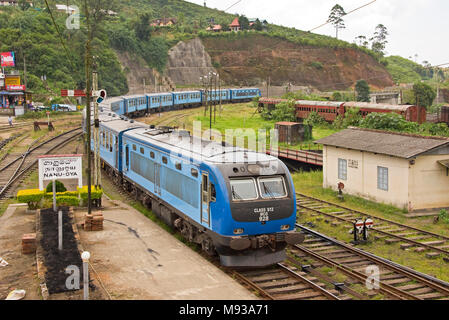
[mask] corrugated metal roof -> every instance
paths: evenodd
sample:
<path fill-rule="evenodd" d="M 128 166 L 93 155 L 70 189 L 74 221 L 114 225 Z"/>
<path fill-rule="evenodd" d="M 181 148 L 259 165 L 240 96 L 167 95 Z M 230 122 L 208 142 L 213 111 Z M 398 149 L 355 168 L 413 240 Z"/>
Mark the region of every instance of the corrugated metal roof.
<path fill-rule="evenodd" d="M 277 122 L 276 125 L 290 126 L 297 125 L 300 123 L 294 122 L 287 122 L 283 121 L 285 122 Z"/>
<path fill-rule="evenodd" d="M 302 100 L 298 100 L 294 103 L 297 105 L 310 106 L 316 106 L 335 107 L 339 107 L 344 103 L 342 102 L 324 101 L 316 101 Z"/>
<path fill-rule="evenodd" d="M 426 152 L 445 145 L 449 145 L 449 139 L 433 137 L 427 137 L 414 135 L 356 128 L 349 128 L 315 142 L 324 145 L 344 148 L 382 154 L 408 159 L 419 155 Z"/>
<path fill-rule="evenodd" d="M 378 104 L 363 102 L 345 102 L 345 106 L 347 107 L 368 109 L 387 110 L 405 111 L 409 108 L 414 106 L 411 105 L 400 105 L 382 104 Z"/>

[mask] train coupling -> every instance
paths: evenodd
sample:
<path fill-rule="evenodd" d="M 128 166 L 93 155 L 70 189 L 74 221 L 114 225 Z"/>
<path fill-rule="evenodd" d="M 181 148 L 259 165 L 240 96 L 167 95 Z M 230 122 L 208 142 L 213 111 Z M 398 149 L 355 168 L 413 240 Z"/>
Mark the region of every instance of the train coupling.
<path fill-rule="evenodd" d="M 292 232 L 287 232 L 285 235 L 285 241 L 290 245 L 294 245 L 302 243 L 305 239 L 305 237 L 303 233 L 302 232 L 290 231 Z"/>

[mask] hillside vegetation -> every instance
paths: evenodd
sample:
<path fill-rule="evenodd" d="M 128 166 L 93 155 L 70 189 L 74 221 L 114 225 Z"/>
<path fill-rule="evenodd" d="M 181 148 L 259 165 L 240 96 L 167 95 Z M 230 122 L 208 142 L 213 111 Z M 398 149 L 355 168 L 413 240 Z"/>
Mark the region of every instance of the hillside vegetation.
<path fill-rule="evenodd" d="M 425 68 L 421 65 L 405 58 L 398 56 L 390 56 L 384 59 L 388 62 L 386 69 L 387 68 L 396 83 L 415 83 L 425 79 L 429 79 L 430 75 L 431 75 L 428 69 Z"/>
<path fill-rule="evenodd" d="M 128 93 L 128 85 L 125 72 L 116 53 L 129 53 L 146 62 L 148 66 L 163 72 L 167 65 L 169 49 L 179 42 L 199 37 L 207 44 L 206 48 L 211 56 L 215 58 L 215 66 L 221 71 L 225 71 L 230 79 L 236 77 L 232 84 L 240 84 L 240 77 L 248 77 L 251 82 L 262 79 L 267 75 L 266 70 L 258 73 L 256 69 L 249 74 L 228 73 L 228 69 L 220 70 L 220 66 L 226 67 L 226 62 L 219 57 L 216 50 L 216 43 L 223 41 L 238 46 L 244 41 L 248 41 L 248 47 L 257 48 L 259 39 L 267 39 L 272 46 L 286 46 L 291 50 L 300 50 L 310 48 L 322 48 L 316 51 L 313 60 L 306 59 L 304 64 L 294 70 L 294 74 L 307 71 L 313 81 L 307 83 L 309 76 L 298 82 L 307 85 L 320 85 L 321 89 L 330 87 L 333 83 L 340 83 L 339 88 L 351 86 L 354 79 L 358 77 L 357 72 L 342 80 L 337 74 L 351 73 L 354 61 L 362 63 L 368 62 L 369 68 L 361 71 L 375 71 L 376 77 L 384 77 L 388 82 L 373 84 L 380 86 L 389 85 L 391 81 L 383 66 L 379 63 L 380 57 L 370 50 L 335 38 L 319 35 L 290 28 L 267 24 L 264 31 L 241 32 L 237 35 L 233 33 L 212 34 L 205 31 L 210 19 L 214 18 L 214 23 L 227 26 L 235 16 L 221 11 L 201 6 L 180 0 L 98 0 L 119 14 L 115 17 L 108 17 L 97 26 L 92 44 L 92 54 L 98 57 L 99 86 L 106 89 L 111 97 Z M 61 88 L 76 89 L 85 88 L 84 56 L 86 33 L 83 11 L 81 14 L 81 30 L 68 30 L 65 25 L 67 14 L 56 11 L 55 4 L 60 2 L 53 0 L 48 1 L 56 23 L 61 33 L 61 38 L 53 23 L 44 1 L 36 0 L 34 8 L 4 7 L 0 10 L 0 50 L 5 51 L 16 51 L 17 70 L 24 70 L 24 55 L 26 59 L 28 89 L 35 93 L 35 100 L 43 100 L 50 90 L 55 98 Z M 276 63 L 275 59 L 268 63 L 279 77 L 278 82 L 290 81 L 291 74 L 286 71 L 289 62 L 302 64 L 301 60 Z M 153 19 L 174 17 L 178 20 L 175 26 L 160 28 L 151 27 L 150 24 Z M 257 67 L 262 61 L 255 56 L 243 62 L 249 68 Z M 399 77 L 402 71 L 393 64 L 389 67 Z M 72 3 L 82 9 L 85 1 L 73 0 Z M 323 75 L 328 75 L 322 80 L 331 85 L 325 86 L 316 80 Z M 67 54 L 62 45 L 61 41 L 67 46 Z M 41 80 L 42 75 L 46 77 L 46 81 Z M 335 58 L 329 57 L 329 51 Z M 88 0 L 90 4 L 96 1 Z M 256 44 L 251 43 L 256 38 Z"/>

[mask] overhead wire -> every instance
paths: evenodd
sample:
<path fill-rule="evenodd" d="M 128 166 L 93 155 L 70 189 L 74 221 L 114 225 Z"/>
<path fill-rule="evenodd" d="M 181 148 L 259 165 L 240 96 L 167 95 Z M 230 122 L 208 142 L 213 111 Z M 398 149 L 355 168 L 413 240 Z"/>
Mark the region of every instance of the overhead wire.
<path fill-rule="evenodd" d="M 352 10 L 342 16 L 346 16 L 367 6 L 372 4 L 373 3 L 377 1 L 378 0 L 374 0 L 361 6 L 357 8 Z M 328 19 L 328 21 L 308 31 L 311 32 L 328 24 L 331 23 Z"/>
<path fill-rule="evenodd" d="M 47 0 L 45 0 L 45 2 L 47 9 L 49 12 L 54 26 L 59 36 L 59 39 L 63 47 L 66 54 L 66 56 L 69 62 L 72 67 L 73 71 L 77 70 L 76 69 L 68 50 L 63 40 L 61 32 L 58 25 L 57 25 L 52 12 L 49 5 Z"/>

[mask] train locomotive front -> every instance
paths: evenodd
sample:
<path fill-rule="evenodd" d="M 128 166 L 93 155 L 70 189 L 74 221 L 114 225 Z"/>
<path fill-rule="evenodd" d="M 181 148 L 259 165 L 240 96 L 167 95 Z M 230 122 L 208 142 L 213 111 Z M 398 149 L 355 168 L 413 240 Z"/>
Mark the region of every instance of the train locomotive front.
<path fill-rule="evenodd" d="M 289 244 L 300 244 L 304 239 L 303 234 L 295 231 L 296 216 L 296 200 L 293 182 L 290 173 L 284 164 L 278 158 L 246 150 L 242 150 L 213 157 L 207 161 L 211 170 L 211 179 L 215 178 L 217 183 L 212 191 L 214 195 L 210 207 L 212 214 L 212 231 L 211 236 L 222 265 L 236 267 L 262 267 L 272 265 L 282 261 L 286 258 L 285 247 Z M 202 197 L 206 189 L 202 188 Z"/>

